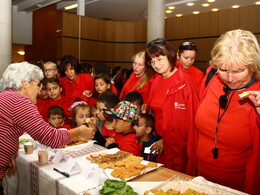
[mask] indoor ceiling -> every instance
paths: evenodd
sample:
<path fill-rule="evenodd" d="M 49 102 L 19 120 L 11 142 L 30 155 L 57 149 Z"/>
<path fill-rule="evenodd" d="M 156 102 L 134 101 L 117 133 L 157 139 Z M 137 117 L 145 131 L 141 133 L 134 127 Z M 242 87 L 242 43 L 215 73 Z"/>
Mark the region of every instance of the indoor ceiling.
<path fill-rule="evenodd" d="M 142 21 L 146 19 L 147 13 L 147 4 L 148 0 L 85 0 L 85 16 L 101 19 L 120 21 Z M 213 2 L 207 2 L 213 0 L 165 0 L 166 5 L 165 9 L 167 10 L 169 6 L 174 6 L 174 9 L 172 9 L 172 13 L 165 13 L 165 17 L 176 17 L 176 14 L 189 15 L 193 14 L 194 11 L 203 12 L 211 12 L 212 8 L 216 8 L 220 10 L 232 8 L 233 5 L 239 5 L 240 7 L 253 5 L 258 6 L 260 5 L 255 5 L 255 2 L 260 1 L 260 0 L 216 0 Z M 20 11 L 30 12 L 40 8 L 45 7 L 49 5 L 57 3 L 57 9 L 62 9 L 66 6 L 77 3 L 76 0 L 72 1 L 66 0 L 12 0 L 13 6 L 17 6 L 17 10 Z M 68 11 L 77 13 L 77 7 Z M 205 3 L 209 3 L 208 7 L 204 7 L 201 5 Z M 194 3 L 194 6 L 187 6 L 186 3 Z"/>

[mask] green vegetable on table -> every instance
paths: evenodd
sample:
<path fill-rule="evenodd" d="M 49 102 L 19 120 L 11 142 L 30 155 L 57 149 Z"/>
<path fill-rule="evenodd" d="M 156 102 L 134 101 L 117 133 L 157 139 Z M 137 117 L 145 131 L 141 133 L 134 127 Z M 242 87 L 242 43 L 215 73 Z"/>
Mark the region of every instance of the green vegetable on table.
<path fill-rule="evenodd" d="M 104 184 L 101 190 L 99 191 L 101 195 L 138 195 L 138 193 L 134 192 L 132 187 L 125 183 L 127 182 L 123 180 L 119 180 L 107 179 L 104 183 Z"/>
<path fill-rule="evenodd" d="M 29 139 L 23 139 L 23 138 L 19 140 L 19 145 L 23 146 L 25 143 L 29 142 Z"/>

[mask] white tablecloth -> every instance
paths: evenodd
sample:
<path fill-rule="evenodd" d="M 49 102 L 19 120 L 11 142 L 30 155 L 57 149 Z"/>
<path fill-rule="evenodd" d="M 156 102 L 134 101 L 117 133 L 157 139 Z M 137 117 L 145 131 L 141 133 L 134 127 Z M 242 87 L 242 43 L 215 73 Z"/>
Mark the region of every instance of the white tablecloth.
<path fill-rule="evenodd" d="M 47 164 L 38 164 L 38 154 L 36 150 L 31 154 L 25 154 L 23 148 L 19 149 L 19 154 L 16 160 L 17 166 L 17 171 L 15 175 L 7 178 L 8 183 L 7 190 L 8 195 L 66 195 L 77 195 L 95 185 L 91 180 L 88 180 L 81 176 L 80 171 L 71 174 L 69 178 L 65 177 L 52 169 L 58 165 L 51 162 Z M 92 152 L 101 151 L 106 148 L 93 144 L 79 150 L 75 149 L 69 152 L 67 151 L 68 156 L 72 157 L 77 160 L 77 159 L 82 160 L 88 154 Z"/>

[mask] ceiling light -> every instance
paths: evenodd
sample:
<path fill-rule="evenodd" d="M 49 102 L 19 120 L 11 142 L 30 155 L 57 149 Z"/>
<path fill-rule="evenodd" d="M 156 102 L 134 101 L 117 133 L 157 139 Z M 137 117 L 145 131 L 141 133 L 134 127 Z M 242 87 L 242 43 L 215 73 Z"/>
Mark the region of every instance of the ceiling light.
<path fill-rule="evenodd" d="M 168 13 L 172 13 L 172 10 L 167 10 L 164 12 Z"/>
<path fill-rule="evenodd" d="M 260 5 L 260 1 L 258 1 L 254 3 L 257 5 Z"/>
<path fill-rule="evenodd" d="M 25 51 L 18 51 L 18 54 L 23 55 L 25 55 Z"/>
<path fill-rule="evenodd" d="M 241 6 L 237 5 L 233 5 L 232 8 L 239 8 Z"/>
<path fill-rule="evenodd" d="M 193 6 L 195 4 L 193 3 L 188 3 L 185 5 L 189 6 Z"/>
<path fill-rule="evenodd" d="M 219 11 L 219 9 L 218 8 L 214 8 L 210 10 L 214 12 Z"/>
<path fill-rule="evenodd" d="M 195 11 L 191 13 L 195 14 L 199 14 L 201 12 L 197 11 Z"/>
<path fill-rule="evenodd" d="M 215 0 L 206 0 L 209 2 L 215 2 Z"/>
<path fill-rule="evenodd" d="M 181 14 L 176 14 L 176 17 L 181 17 L 183 15 Z"/>
<path fill-rule="evenodd" d="M 78 7 L 78 4 L 74 4 L 66 7 L 63 8 L 66 10 L 68 10 L 73 9 Z"/>
<path fill-rule="evenodd" d="M 207 3 L 205 3 L 201 5 L 204 7 L 207 7 L 211 5 Z"/>
<path fill-rule="evenodd" d="M 173 6 L 169 6 L 168 9 L 172 9 L 171 10 L 176 8 Z"/>

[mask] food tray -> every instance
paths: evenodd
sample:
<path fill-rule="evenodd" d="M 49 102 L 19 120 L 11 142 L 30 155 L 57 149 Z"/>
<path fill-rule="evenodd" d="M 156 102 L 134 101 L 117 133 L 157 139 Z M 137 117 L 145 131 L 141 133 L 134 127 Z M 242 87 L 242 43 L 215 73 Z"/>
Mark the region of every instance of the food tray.
<path fill-rule="evenodd" d="M 129 177 L 130 178 L 126 178 L 123 180 L 127 181 L 131 180 L 139 176 L 147 173 L 157 169 L 164 164 L 157 163 L 157 167 L 151 167 L 144 169 L 146 170 L 141 171 L 141 173 L 137 175 Z M 117 151 L 121 151 L 117 148 L 112 148 L 114 149 L 109 149 L 97 152 L 95 154 L 104 153 L 104 152 L 109 154 L 113 154 L 119 152 Z M 106 169 L 104 169 L 104 171 L 109 179 L 121 179 L 116 177 L 113 177 L 111 174 L 113 170 L 114 169 L 108 168 Z M 149 162 L 150 161 L 142 160 L 140 164 L 147 165 Z M 90 161 L 84 157 L 87 160 L 93 164 L 96 164 L 98 166 L 97 164 Z M 95 153 L 91 153 L 93 154 Z"/>
<path fill-rule="evenodd" d="M 211 182 L 202 177 L 196 177 L 192 179 L 189 179 L 178 175 L 174 175 L 173 177 L 157 186 L 153 189 L 160 189 L 164 191 L 166 191 L 169 189 L 173 189 L 181 192 L 181 193 L 185 192 L 188 188 L 202 193 L 203 192 L 209 195 L 248 195 L 247 193 L 241 192 L 222 185 Z"/>
<path fill-rule="evenodd" d="M 58 149 L 56 150 L 69 151 L 75 151 L 83 149 L 89 147 L 93 145 L 95 141 L 91 140 L 90 140 L 86 143 L 84 143 L 76 145 L 70 146 L 63 148 Z"/>

